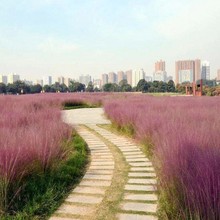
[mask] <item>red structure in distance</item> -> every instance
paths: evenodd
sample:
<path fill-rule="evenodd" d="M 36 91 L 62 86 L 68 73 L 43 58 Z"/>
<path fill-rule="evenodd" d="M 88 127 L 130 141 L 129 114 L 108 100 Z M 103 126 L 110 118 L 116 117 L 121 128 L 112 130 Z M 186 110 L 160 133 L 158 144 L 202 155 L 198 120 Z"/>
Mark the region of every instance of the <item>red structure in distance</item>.
<path fill-rule="evenodd" d="M 201 96 L 202 96 L 202 91 L 203 83 L 201 78 L 200 83 L 198 83 L 194 82 L 185 86 L 186 90 L 186 95 Z"/>

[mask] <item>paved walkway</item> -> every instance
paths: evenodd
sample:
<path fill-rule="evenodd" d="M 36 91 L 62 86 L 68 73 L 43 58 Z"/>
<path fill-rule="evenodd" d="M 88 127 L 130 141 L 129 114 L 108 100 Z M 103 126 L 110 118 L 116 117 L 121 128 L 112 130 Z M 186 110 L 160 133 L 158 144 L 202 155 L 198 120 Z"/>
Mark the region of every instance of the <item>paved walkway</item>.
<path fill-rule="evenodd" d="M 102 108 L 84 108 L 80 109 L 70 110 L 63 111 L 63 120 L 67 123 L 72 125 L 83 124 L 111 124 L 111 122 L 104 117 L 104 112 Z"/>
<path fill-rule="evenodd" d="M 95 108 L 91 109 L 81 109 L 64 111 L 63 115 L 64 121 L 76 127 L 77 131 L 83 138 L 86 141 L 91 152 L 91 163 L 85 175 L 80 183 L 71 193 L 64 203 L 50 219 L 52 220 L 67 219 L 105 219 L 134 220 L 156 220 L 157 203 L 156 186 L 156 177 L 154 169 L 151 163 L 138 146 L 129 139 L 125 137 L 117 135 L 96 125 L 99 124 L 110 124 L 110 121 L 104 118 L 103 110 L 100 108 Z M 126 176 L 124 185 L 119 189 L 111 188 L 117 180 L 115 180 L 116 165 L 115 150 L 118 150 L 125 160 L 121 162 L 128 167 L 128 171 L 122 170 Z M 116 197 L 110 202 L 116 207 L 111 207 L 113 213 L 110 218 L 107 213 L 105 217 L 101 217 L 98 213 L 102 211 L 101 209 L 107 209 L 110 207 L 105 207 L 107 203 L 105 201 L 110 195 L 114 193 L 113 190 L 120 190 L 122 196 Z"/>

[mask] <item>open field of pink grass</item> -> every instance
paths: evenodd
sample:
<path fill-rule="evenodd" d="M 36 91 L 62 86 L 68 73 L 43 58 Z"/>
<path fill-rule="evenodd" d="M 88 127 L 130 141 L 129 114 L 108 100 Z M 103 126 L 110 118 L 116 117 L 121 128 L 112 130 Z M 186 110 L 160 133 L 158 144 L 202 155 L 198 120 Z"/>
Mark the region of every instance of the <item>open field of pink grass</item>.
<path fill-rule="evenodd" d="M 21 181 L 24 177 L 33 172 L 42 172 L 47 169 L 49 169 L 53 166 L 55 161 L 61 158 L 65 152 L 61 144 L 62 140 L 70 137 L 71 131 L 69 127 L 62 122 L 60 109 L 53 106 L 51 102 L 44 101 L 36 97 L 18 97 L 14 96 L 10 97 L 0 97 L 0 106 L 1 110 L 0 115 L 0 212 L 4 212 L 10 205 L 11 202 L 8 197 L 9 190 L 15 182 Z M 15 193 L 19 193 L 19 187 Z"/>
<path fill-rule="evenodd" d="M 63 122 L 61 116 L 61 110 L 66 103 L 75 105 L 85 103 L 91 105 L 95 104 L 100 105 L 100 103 L 105 94 L 92 96 L 87 94 L 82 95 L 74 94 L 41 94 L 39 95 L 11 96 L 0 96 L 0 181 L 0 216 L 7 212 L 16 197 L 18 197 L 22 188 L 23 180 L 29 175 L 35 173 L 43 173 L 51 169 L 56 166 L 56 162 L 61 160 L 68 153 L 62 142 L 71 138 L 72 129 Z"/>
<path fill-rule="evenodd" d="M 159 185 L 161 201 L 161 207 L 165 212 L 164 218 L 173 219 L 220 219 L 220 99 L 204 97 L 199 98 L 187 97 L 162 97 L 138 96 L 131 96 L 124 99 L 118 99 L 105 101 L 104 108 L 106 113 L 113 123 L 120 128 L 125 128 L 132 131 L 137 140 L 152 148 L 153 158 L 159 178 Z"/>
<path fill-rule="evenodd" d="M 220 99 L 216 97 L 154 97 L 141 94 L 136 95 L 132 94 L 115 94 L 102 93 L 92 94 L 86 93 L 80 94 L 47 94 L 16 96 L 0 96 L 0 214 L 6 212 L 12 201 L 20 193 L 20 188 L 16 188 L 14 197 L 8 197 L 9 190 L 20 182 L 31 173 L 44 171 L 52 168 L 67 152 L 62 145 L 62 141 L 71 137 L 71 128 L 62 122 L 61 111 L 66 102 L 75 105 L 84 103 L 89 105 L 104 106 L 105 112 L 112 122 L 120 128 L 131 132 L 137 140 L 148 147 L 156 168 L 159 181 L 160 204 L 162 217 L 170 219 L 220 219 L 220 119 Z"/>

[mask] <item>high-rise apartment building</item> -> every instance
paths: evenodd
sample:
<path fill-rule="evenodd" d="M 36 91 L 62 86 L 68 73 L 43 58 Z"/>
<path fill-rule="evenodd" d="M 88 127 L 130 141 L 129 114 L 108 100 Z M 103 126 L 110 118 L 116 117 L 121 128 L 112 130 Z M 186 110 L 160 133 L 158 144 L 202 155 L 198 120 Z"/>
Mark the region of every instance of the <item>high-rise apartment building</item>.
<path fill-rule="evenodd" d="M 132 87 L 133 87 L 137 86 L 138 82 L 142 79 L 145 79 L 145 73 L 143 69 L 138 69 L 140 70 L 133 70 L 132 73 Z"/>
<path fill-rule="evenodd" d="M 64 84 L 64 78 L 65 77 L 61 76 L 59 78 L 58 76 L 57 82 L 60 84 Z"/>
<path fill-rule="evenodd" d="M 112 72 L 109 72 L 111 73 L 108 73 L 108 83 L 117 83 L 117 77 L 116 73 Z"/>
<path fill-rule="evenodd" d="M 89 82 L 93 81 L 92 80 L 90 75 L 81 75 L 79 78 L 79 82 L 83 84 L 85 84 L 85 86 L 88 86 Z"/>
<path fill-rule="evenodd" d="M 153 75 L 153 81 L 161 81 L 166 82 L 167 80 L 167 75 L 166 71 L 156 71 L 158 72 L 154 72 Z"/>
<path fill-rule="evenodd" d="M 108 74 L 102 74 L 102 81 L 101 79 L 102 83 L 101 81 L 102 85 L 102 86 L 108 83 Z"/>
<path fill-rule="evenodd" d="M 210 63 L 207 61 L 202 61 L 201 64 L 201 79 L 208 80 L 210 80 Z"/>
<path fill-rule="evenodd" d="M 165 61 L 159 60 L 161 61 L 157 61 L 155 64 L 155 72 L 161 71 L 165 71 Z"/>
<path fill-rule="evenodd" d="M 94 88 L 102 89 L 101 88 L 101 80 L 99 79 L 95 79 L 93 82 Z"/>
<path fill-rule="evenodd" d="M 197 60 L 190 60 L 176 61 L 176 84 L 179 83 L 187 82 L 191 82 L 191 83 L 201 78 L 201 62 L 198 58 Z"/>
<path fill-rule="evenodd" d="M 68 88 L 70 85 L 70 78 L 66 77 L 65 79 L 64 77 L 64 83 Z"/>
<path fill-rule="evenodd" d="M 0 75 L 0 83 L 4 83 L 6 86 L 7 82 L 7 76 L 3 75 Z"/>
<path fill-rule="evenodd" d="M 8 83 L 12 84 L 17 81 L 20 80 L 20 76 L 15 74 L 12 74 L 8 75 Z"/>
<path fill-rule="evenodd" d="M 117 74 L 118 84 L 123 80 L 125 79 L 125 75 L 123 71 L 119 71 Z"/>
<path fill-rule="evenodd" d="M 155 72 L 153 74 L 153 81 L 161 81 L 166 82 L 167 74 L 167 72 L 165 70 L 165 61 L 159 60 L 161 61 L 157 61 L 155 64 Z"/>
<path fill-rule="evenodd" d="M 125 72 L 125 79 L 127 79 L 127 83 L 131 85 L 132 85 L 132 70 L 129 70 Z"/>
<path fill-rule="evenodd" d="M 52 85 L 52 76 L 44 76 L 43 79 L 43 86 L 47 85 L 51 86 L 49 85 Z"/>

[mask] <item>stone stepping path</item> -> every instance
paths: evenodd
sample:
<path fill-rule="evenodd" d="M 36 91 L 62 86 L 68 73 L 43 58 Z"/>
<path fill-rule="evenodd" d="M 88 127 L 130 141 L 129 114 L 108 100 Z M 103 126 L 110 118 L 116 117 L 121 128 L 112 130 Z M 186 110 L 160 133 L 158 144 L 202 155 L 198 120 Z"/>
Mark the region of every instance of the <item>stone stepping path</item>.
<path fill-rule="evenodd" d="M 128 179 L 127 183 L 124 188 L 124 194 L 123 199 L 120 204 L 118 213 L 117 218 L 120 220 L 143 220 L 141 219 L 150 220 L 156 220 L 157 218 L 156 214 L 157 210 L 157 202 L 158 200 L 156 192 L 157 191 L 156 186 L 157 182 L 156 179 L 156 175 L 152 164 L 136 144 L 124 137 L 119 136 L 111 132 L 96 125 L 88 125 L 88 127 L 92 129 L 119 148 L 126 160 L 130 167 L 128 175 Z"/>
<path fill-rule="evenodd" d="M 106 129 L 97 126 L 97 124 L 110 124 L 110 121 L 103 117 L 103 111 L 100 107 L 93 109 L 80 109 L 64 111 L 63 120 L 71 125 L 75 125 L 78 133 L 87 143 L 91 153 L 91 162 L 86 173 L 81 181 L 65 200 L 65 201 L 50 219 L 51 220 L 89 219 L 90 220 L 100 219 L 119 220 L 157 220 L 157 204 L 158 202 L 156 185 L 157 181 L 155 172 L 151 162 L 137 145 L 128 138 L 114 134 Z M 105 209 L 110 209 L 114 213 L 109 216 L 97 215 Z M 120 191 L 120 197 L 110 197 L 116 190 Z M 119 188 L 115 188 L 114 184 L 123 179 L 123 183 Z M 124 168 L 120 170 L 122 164 Z M 114 152 L 113 147 L 118 153 Z M 122 172 L 119 176 L 118 171 Z"/>
<path fill-rule="evenodd" d="M 54 216 L 50 218 L 50 220 L 69 219 L 92 219 L 89 217 L 93 216 L 97 209 L 99 204 L 101 203 L 108 188 L 111 184 L 113 175 L 114 167 L 114 159 L 107 145 L 102 141 L 95 135 L 91 133 L 87 128 L 77 127 L 77 132 L 87 143 L 91 153 L 91 162 L 89 167 L 87 171 L 82 180 L 76 188 L 72 191 L 63 204 L 55 213 Z"/>

